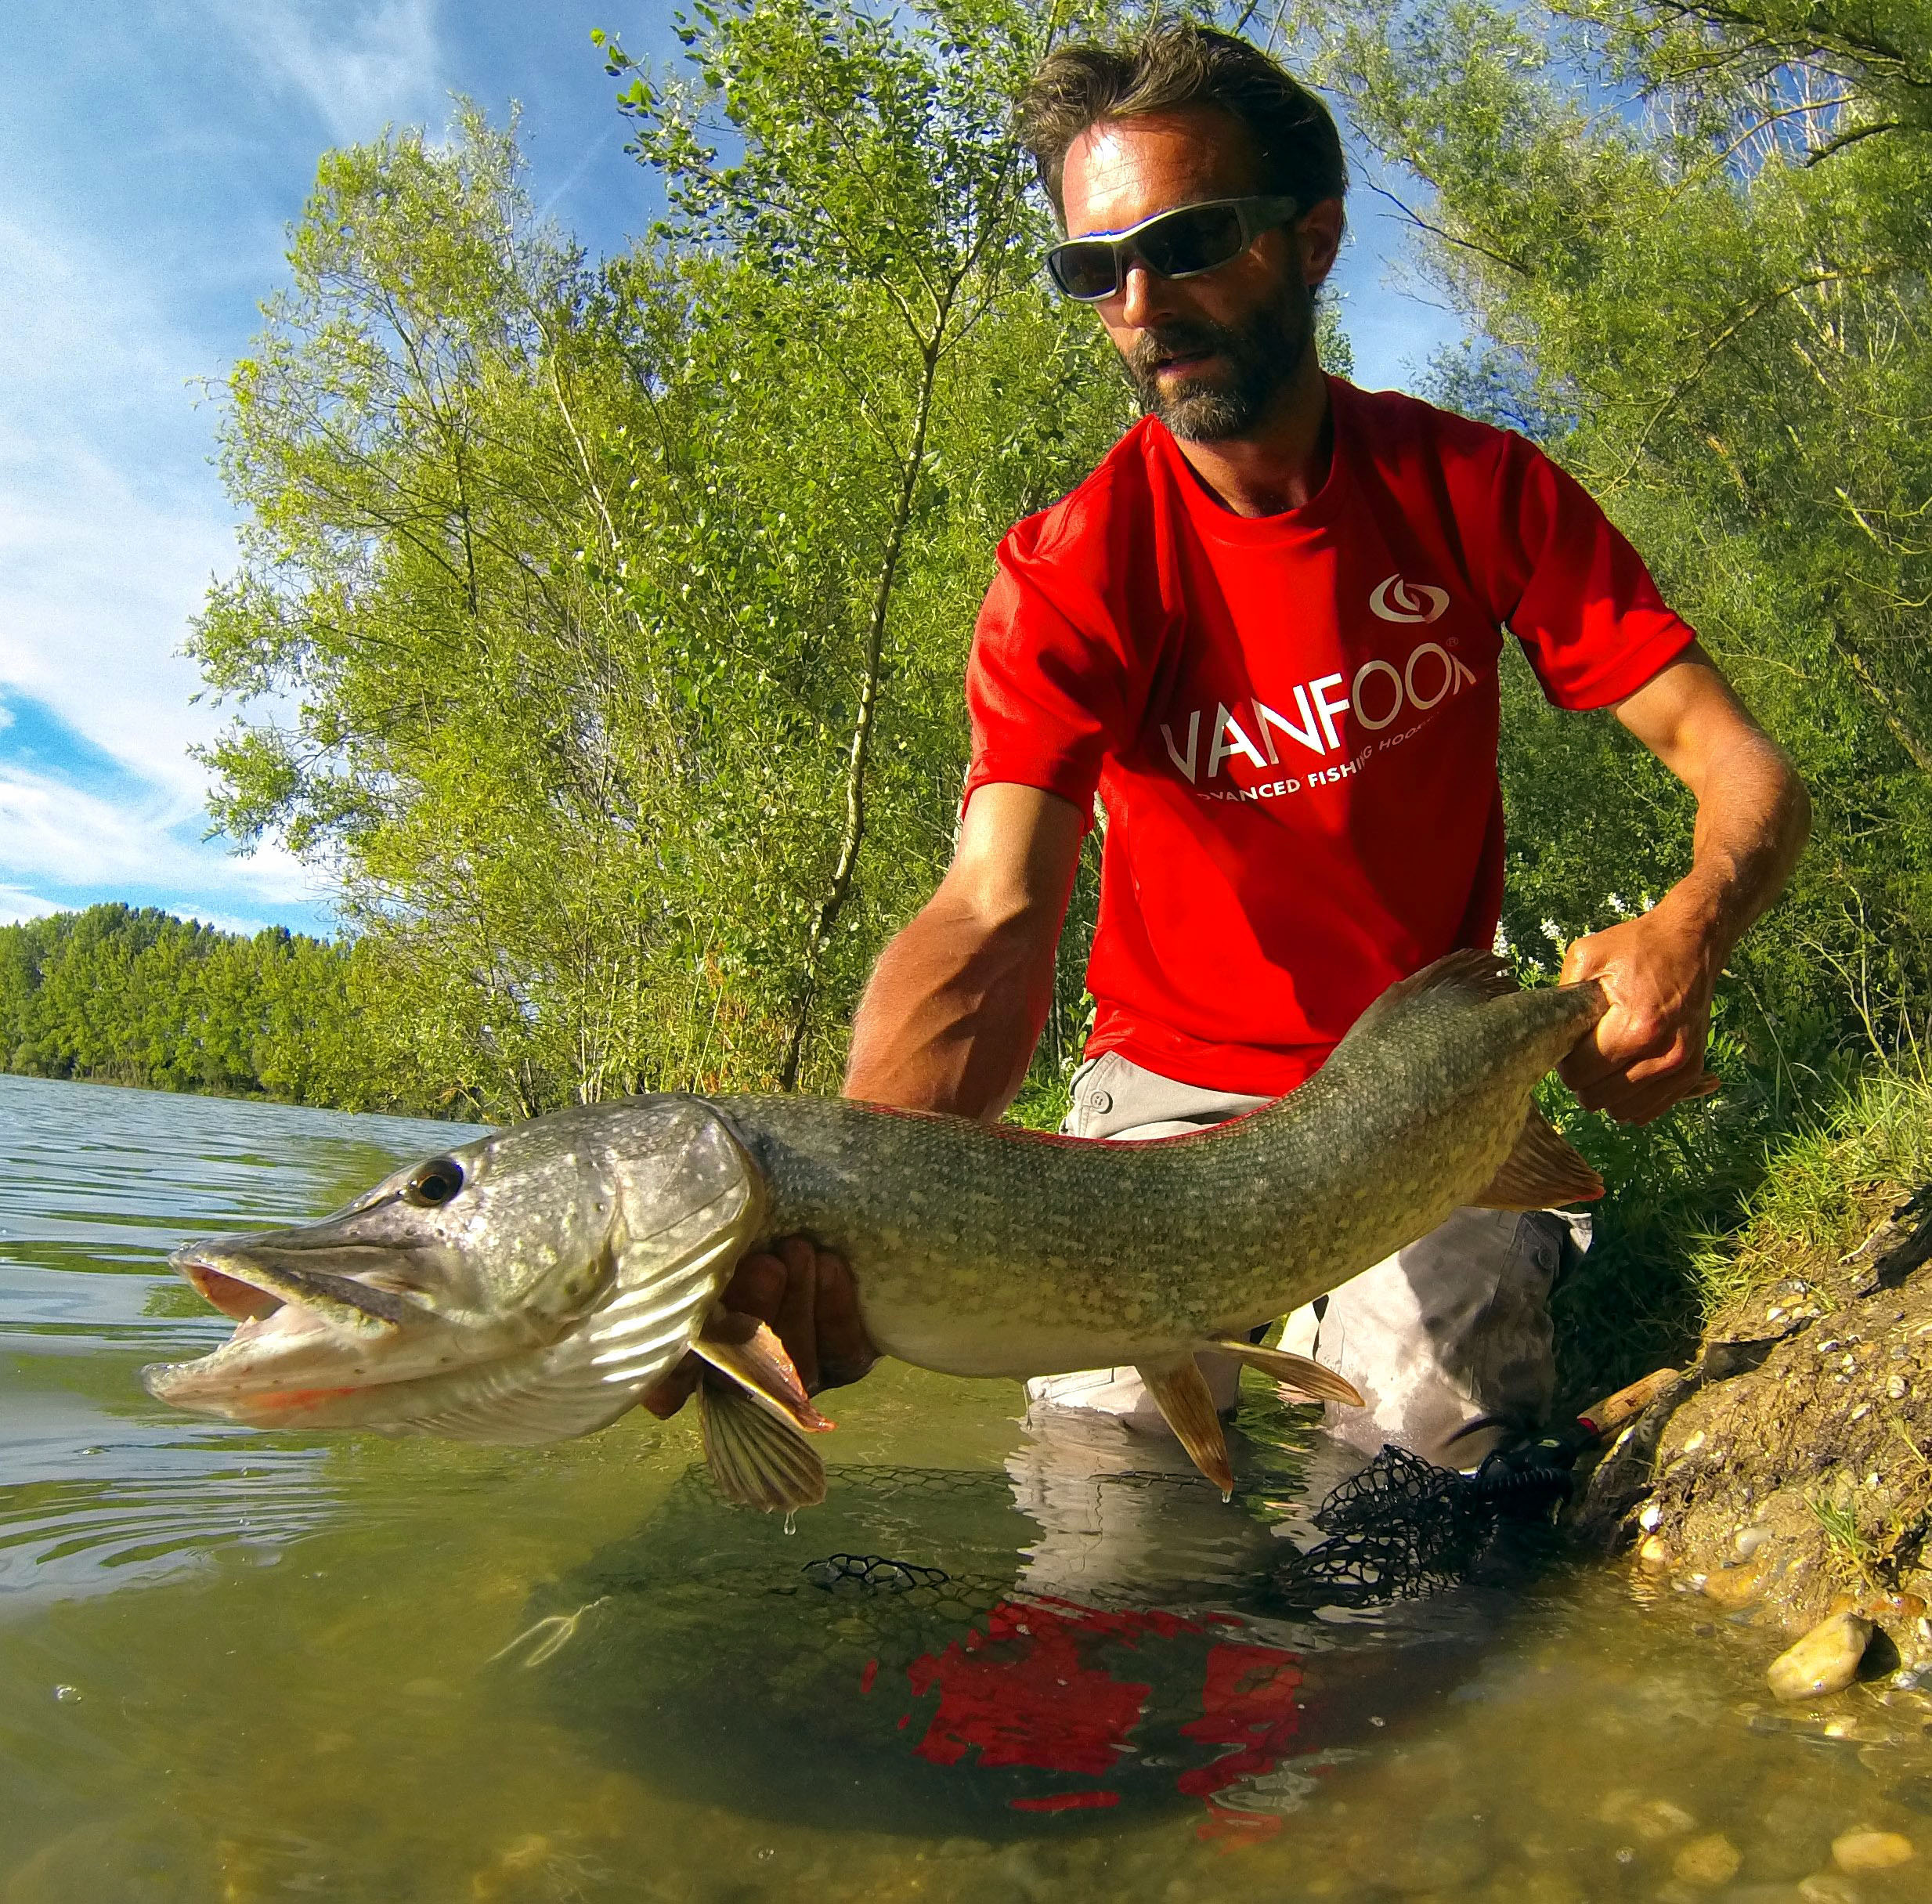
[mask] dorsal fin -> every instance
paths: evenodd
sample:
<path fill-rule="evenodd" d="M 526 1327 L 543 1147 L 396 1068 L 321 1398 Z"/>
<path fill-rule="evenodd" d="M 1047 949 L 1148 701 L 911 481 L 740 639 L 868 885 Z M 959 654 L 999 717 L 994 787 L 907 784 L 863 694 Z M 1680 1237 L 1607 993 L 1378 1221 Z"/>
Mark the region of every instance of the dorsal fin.
<path fill-rule="evenodd" d="M 1536 1210 L 1602 1196 L 1605 1187 L 1598 1174 L 1549 1123 L 1533 1103 L 1511 1152 L 1490 1183 L 1471 1201 L 1476 1207 L 1512 1211 Z"/>
<path fill-rule="evenodd" d="M 1507 996 L 1519 989 L 1505 961 L 1491 951 L 1465 948 L 1450 952 L 1409 977 L 1391 985 L 1363 1011 L 1351 1028 L 1351 1033 L 1371 1028 L 1394 1010 L 1425 995 L 1441 994 L 1477 1003 Z"/>

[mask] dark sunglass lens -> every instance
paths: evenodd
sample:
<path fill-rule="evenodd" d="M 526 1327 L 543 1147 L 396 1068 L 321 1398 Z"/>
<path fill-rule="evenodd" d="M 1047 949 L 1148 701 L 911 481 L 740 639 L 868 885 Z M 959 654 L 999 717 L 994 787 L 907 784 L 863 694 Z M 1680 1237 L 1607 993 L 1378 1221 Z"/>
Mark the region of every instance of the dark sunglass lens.
<path fill-rule="evenodd" d="M 1085 243 L 1076 241 L 1055 247 L 1048 254 L 1048 266 L 1056 282 L 1064 293 L 1073 298 L 1091 301 L 1110 295 L 1117 287 L 1116 258 L 1112 245 L 1104 243 Z"/>
<path fill-rule="evenodd" d="M 1233 258 L 1243 249 L 1240 219 L 1234 207 L 1184 208 L 1151 225 L 1138 237 L 1137 247 L 1154 269 L 1165 276 L 1180 276 L 1209 269 Z"/>

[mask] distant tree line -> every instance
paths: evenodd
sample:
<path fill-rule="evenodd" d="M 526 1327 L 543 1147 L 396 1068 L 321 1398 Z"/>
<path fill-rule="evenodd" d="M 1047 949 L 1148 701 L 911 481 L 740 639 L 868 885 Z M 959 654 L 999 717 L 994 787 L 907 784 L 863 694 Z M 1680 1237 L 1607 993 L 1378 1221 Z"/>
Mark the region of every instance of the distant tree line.
<path fill-rule="evenodd" d="M 181 919 L 155 909 L 103 905 L 0 927 L 0 1069 L 18 1074 L 344 1107 L 461 1115 L 468 1108 L 399 1064 L 368 992 L 368 961 L 348 942 L 327 943 L 276 927 L 249 937 Z"/>

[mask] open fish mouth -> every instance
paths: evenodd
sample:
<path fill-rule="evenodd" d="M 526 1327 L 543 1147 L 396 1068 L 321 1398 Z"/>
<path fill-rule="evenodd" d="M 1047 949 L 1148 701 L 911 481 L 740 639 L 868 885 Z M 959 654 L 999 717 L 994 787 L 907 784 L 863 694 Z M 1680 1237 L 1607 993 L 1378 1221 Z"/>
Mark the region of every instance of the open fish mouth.
<path fill-rule="evenodd" d="M 434 1324 L 438 1318 L 412 1297 L 359 1277 L 277 1260 L 275 1251 L 257 1253 L 215 1242 L 191 1245 L 174 1252 L 169 1263 L 211 1306 L 236 1323 L 229 1339 L 208 1355 L 186 1362 L 152 1364 L 140 1371 L 143 1385 L 157 1399 L 196 1411 L 238 1419 L 267 1416 L 374 1386 L 408 1380 L 420 1371 L 417 1357 L 393 1356 L 406 1324 Z"/>
<path fill-rule="evenodd" d="M 214 1307 L 242 1324 L 264 1321 L 292 1306 L 299 1314 L 346 1328 L 354 1334 L 381 1337 L 408 1320 L 423 1315 L 420 1305 L 398 1292 L 348 1275 L 249 1259 L 246 1263 L 207 1245 L 192 1245 L 173 1253 L 169 1265 Z"/>

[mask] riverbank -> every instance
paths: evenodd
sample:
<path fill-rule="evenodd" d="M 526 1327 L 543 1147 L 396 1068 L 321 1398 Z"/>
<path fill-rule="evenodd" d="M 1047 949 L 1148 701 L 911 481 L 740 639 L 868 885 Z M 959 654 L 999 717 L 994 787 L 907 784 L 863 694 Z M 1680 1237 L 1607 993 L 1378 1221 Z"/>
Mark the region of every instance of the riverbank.
<path fill-rule="evenodd" d="M 1598 1465 L 1576 1521 L 1580 1534 L 1602 1546 L 1630 1548 L 1645 1591 L 1668 1588 L 1701 1596 L 1735 1622 L 1764 1629 L 1767 1658 L 1832 1613 L 1850 1609 L 1872 1621 L 1876 1632 L 1862 1670 L 1866 1678 L 1932 1659 L 1932 1086 L 1894 1071 L 1865 1080 L 1827 1125 L 1790 1141 L 1776 1157 L 1735 1241 L 1699 1259 L 1710 1313 L 1698 1353 L 1678 1383 Z"/>

